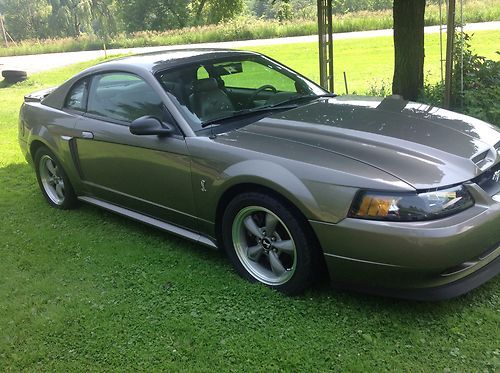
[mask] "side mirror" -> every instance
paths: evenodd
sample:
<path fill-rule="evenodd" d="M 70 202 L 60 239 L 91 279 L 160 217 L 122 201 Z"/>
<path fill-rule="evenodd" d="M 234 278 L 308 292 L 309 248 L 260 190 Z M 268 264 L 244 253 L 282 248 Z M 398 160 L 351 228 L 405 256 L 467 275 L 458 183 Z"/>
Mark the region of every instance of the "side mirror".
<path fill-rule="evenodd" d="M 163 124 L 158 118 L 151 116 L 145 116 L 138 118 L 131 123 L 129 129 L 132 134 L 137 135 L 146 135 L 169 136 L 174 132 L 173 128 L 167 126 Z"/>

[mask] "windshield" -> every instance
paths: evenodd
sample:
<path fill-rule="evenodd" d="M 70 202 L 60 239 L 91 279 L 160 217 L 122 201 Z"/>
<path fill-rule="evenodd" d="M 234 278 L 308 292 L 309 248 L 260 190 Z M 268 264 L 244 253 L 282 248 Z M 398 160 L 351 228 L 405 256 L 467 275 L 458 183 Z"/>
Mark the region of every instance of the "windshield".
<path fill-rule="evenodd" d="M 314 97 L 328 94 L 322 88 L 282 66 L 263 56 L 253 55 L 234 57 L 230 59 L 206 61 L 164 71 L 158 75 L 160 82 L 166 91 L 184 115 L 191 127 L 196 131 L 209 124 L 216 124 L 218 119 L 227 120 L 238 116 L 242 113 L 261 112 L 267 108 L 274 108 L 282 104 L 304 97 Z"/>

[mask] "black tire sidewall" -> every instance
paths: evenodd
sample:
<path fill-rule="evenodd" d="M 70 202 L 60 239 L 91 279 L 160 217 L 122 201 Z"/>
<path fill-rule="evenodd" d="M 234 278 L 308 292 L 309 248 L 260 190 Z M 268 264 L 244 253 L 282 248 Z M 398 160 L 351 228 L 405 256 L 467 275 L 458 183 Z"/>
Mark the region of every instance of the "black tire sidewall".
<path fill-rule="evenodd" d="M 23 81 L 27 79 L 27 74 L 25 71 L 9 70 L 4 70 L 3 72 L 2 70 L 2 75 L 7 83 L 17 83 Z"/>
<path fill-rule="evenodd" d="M 224 213 L 222 223 L 222 238 L 224 250 L 234 266 L 239 275 L 251 282 L 258 282 L 258 280 L 247 271 L 241 262 L 234 248 L 232 234 L 232 226 L 234 219 L 240 210 L 249 206 L 259 206 L 267 209 L 271 211 L 279 217 L 287 227 L 291 234 L 296 246 L 296 250 L 297 262 L 295 271 L 292 277 L 284 284 L 270 287 L 288 295 L 296 295 L 301 293 L 311 284 L 313 276 L 313 252 L 314 248 L 309 233 L 305 228 L 305 222 L 290 208 L 285 203 L 274 197 L 263 193 L 249 192 L 237 196 L 228 204 Z"/>
<path fill-rule="evenodd" d="M 42 145 L 35 153 L 34 160 L 34 164 L 36 173 L 36 177 L 40 188 L 46 200 L 52 207 L 64 210 L 73 208 L 77 203 L 77 199 L 72 186 L 66 173 L 64 169 L 58 159 L 53 152 L 46 147 Z M 64 182 L 65 192 L 65 197 L 63 203 L 59 205 L 53 202 L 47 194 L 41 180 L 40 173 L 40 160 L 44 155 L 48 155 L 56 164 L 59 170 L 59 172 Z"/>
<path fill-rule="evenodd" d="M 4 70 L 2 71 L 2 75 L 4 78 L 11 77 L 27 77 L 27 73 L 26 71 L 16 70 Z"/>

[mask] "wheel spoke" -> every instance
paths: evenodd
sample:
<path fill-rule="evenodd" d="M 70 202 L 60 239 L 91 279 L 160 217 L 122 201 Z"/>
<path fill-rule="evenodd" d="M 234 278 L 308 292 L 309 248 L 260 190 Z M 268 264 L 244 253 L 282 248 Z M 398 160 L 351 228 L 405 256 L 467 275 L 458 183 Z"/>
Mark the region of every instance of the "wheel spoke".
<path fill-rule="evenodd" d="M 57 184 L 55 188 L 57 196 L 62 199 L 64 198 L 64 188 L 62 184 Z"/>
<path fill-rule="evenodd" d="M 248 258 L 254 261 L 258 261 L 261 256 L 263 252 L 263 248 L 259 245 L 257 245 L 255 246 L 249 247 L 247 250 L 247 254 Z"/>
<path fill-rule="evenodd" d="M 271 236 L 274 234 L 278 220 L 275 215 L 270 213 L 266 213 L 265 220 L 265 229 L 266 235 L 270 237 Z"/>
<path fill-rule="evenodd" d="M 293 255 L 295 250 L 294 243 L 292 240 L 284 240 L 280 241 L 277 241 L 273 243 L 273 246 L 279 250 L 281 252 L 283 252 L 290 255 Z"/>
<path fill-rule="evenodd" d="M 51 159 L 47 159 L 46 163 L 46 167 L 48 171 L 49 171 L 52 176 L 57 176 L 57 165 L 56 167 Z"/>
<path fill-rule="evenodd" d="M 277 214 L 264 207 L 256 205 L 252 205 L 241 208 L 235 216 L 231 227 L 232 241 L 237 258 L 246 271 L 255 279 L 268 285 L 275 286 L 286 284 L 295 275 L 298 260 L 297 253 L 298 248 L 295 244 L 290 231 L 286 225 Z"/>
<path fill-rule="evenodd" d="M 277 276 L 281 276 L 286 270 L 279 259 L 278 254 L 273 251 L 269 251 L 269 260 L 272 272 Z"/>
<path fill-rule="evenodd" d="M 254 236 L 260 238 L 264 237 L 263 236 L 260 229 L 257 225 L 253 219 L 251 215 L 244 219 L 244 224 L 247 230 Z"/>

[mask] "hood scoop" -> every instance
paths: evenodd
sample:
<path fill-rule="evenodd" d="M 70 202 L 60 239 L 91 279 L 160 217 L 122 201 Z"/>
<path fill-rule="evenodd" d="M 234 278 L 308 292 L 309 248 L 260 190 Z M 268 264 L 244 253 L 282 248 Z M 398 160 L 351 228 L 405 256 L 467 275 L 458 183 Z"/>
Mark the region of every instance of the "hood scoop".
<path fill-rule="evenodd" d="M 486 170 L 492 166 L 495 162 L 497 156 L 495 151 L 493 151 L 497 149 L 488 149 L 476 155 L 471 159 L 474 164 L 482 171 Z"/>

